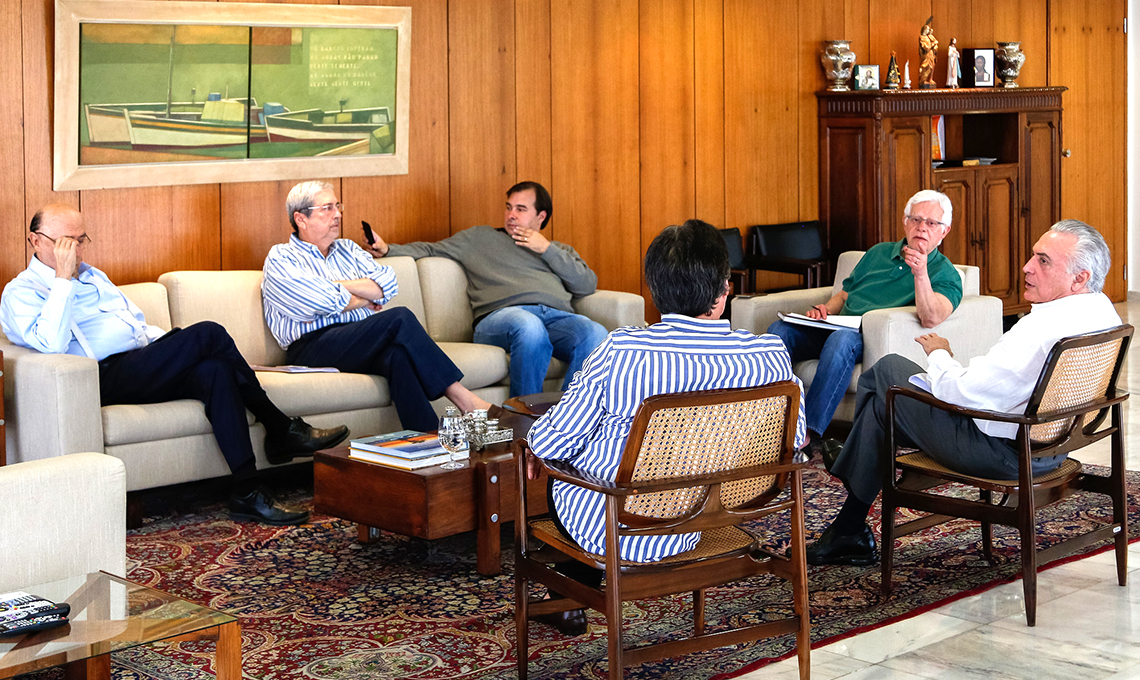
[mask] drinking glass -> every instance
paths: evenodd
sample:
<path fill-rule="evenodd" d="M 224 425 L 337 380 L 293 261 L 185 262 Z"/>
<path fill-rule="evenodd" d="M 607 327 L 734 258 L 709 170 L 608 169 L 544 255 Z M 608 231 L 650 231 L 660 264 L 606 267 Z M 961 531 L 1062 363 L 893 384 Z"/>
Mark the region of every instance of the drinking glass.
<path fill-rule="evenodd" d="M 438 436 L 441 445 L 449 454 L 449 462 L 443 464 L 439 467 L 446 469 L 458 469 L 466 466 L 463 462 L 455 460 L 455 454 L 464 449 L 467 444 L 467 431 L 461 414 L 453 407 L 449 407 L 444 415 L 440 417 Z"/>

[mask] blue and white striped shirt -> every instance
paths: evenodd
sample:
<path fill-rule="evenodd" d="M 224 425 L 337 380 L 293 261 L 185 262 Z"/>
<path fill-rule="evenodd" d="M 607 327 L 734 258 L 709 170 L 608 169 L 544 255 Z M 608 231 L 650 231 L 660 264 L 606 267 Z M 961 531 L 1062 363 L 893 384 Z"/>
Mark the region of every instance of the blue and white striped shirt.
<path fill-rule="evenodd" d="M 383 305 L 399 292 L 394 270 L 390 267 L 378 265 L 371 256 L 352 240 L 338 238 L 330 245 L 328 257 L 323 256 L 315 245 L 305 242 L 293 233 L 288 243 L 275 245 L 269 252 L 264 265 L 262 291 L 266 323 L 280 346 L 285 349 L 303 334 L 334 324 L 363 320 L 375 312 L 365 307 L 343 312 L 353 296 L 339 281 L 368 278 L 376 282 L 385 296 L 372 302 Z"/>
<path fill-rule="evenodd" d="M 561 400 L 532 426 L 528 439 L 537 458 L 567 460 L 584 473 L 610 481 L 616 480 L 620 459 L 635 413 L 643 400 L 656 394 L 754 386 L 791 379 L 800 382 L 792 373 L 789 356 L 781 340 L 773 335 L 758 336 L 743 330 L 732 330 L 728 320 L 707 320 L 666 313 L 661 322 L 645 328 L 627 327 L 614 330 L 588 358 Z M 557 515 L 573 537 L 587 552 L 605 554 L 604 495 L 556 480 L 552 489 Z M 656 561 L 695 548 L 701 534 L 696 533 L 621 537 L 621 558 L 644 562 Z M 801 384 L 800 409 L 794 445 L 801 447 L 806 437 Z"/>

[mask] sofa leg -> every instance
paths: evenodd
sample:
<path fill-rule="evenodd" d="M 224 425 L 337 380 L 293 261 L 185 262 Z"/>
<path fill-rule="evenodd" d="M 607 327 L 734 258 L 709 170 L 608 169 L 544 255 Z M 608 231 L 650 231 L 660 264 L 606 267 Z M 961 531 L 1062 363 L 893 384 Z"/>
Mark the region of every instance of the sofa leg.
<path fill-rule="evenodd" d="M 126 518 L 127 530 L 132 530 L 140 528 L 143 524 L 144 512 L 143 493 L 139 491 L 136 491 L 127 493 L 126 510 Z"/>

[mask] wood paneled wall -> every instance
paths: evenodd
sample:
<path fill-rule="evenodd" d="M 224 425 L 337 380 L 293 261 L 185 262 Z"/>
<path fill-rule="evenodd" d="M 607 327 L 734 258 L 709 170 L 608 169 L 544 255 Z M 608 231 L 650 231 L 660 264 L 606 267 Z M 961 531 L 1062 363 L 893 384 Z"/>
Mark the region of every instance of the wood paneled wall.
<path fill-rule="evenodd" d="M 817 217 L 816 92 L 825 85 L 818 58 L 821 39 L 849 38 L 860 63 L 879 63 L 885 73 L 892 49 L 917 81 L 919 28 L 930 15 L 941 44 L 938 79 L 945 79 L 945 47 L 954 36 L 961 48 L 1020 38 L 1028 58 L 1019 81 L 1026 85 L 1066 85 L 1065 144 L 1074 154 L 1065 162 L 1063 215 L 1087 219 L 1107 234 L 1121 263 L 1124 255 L 1124 71 L 1104 68 L 1103 44 L 1122 17 L 1124 0 L 804 0 L 795 3 L 746 0 L 362 0 L 371 4 L 412 5 L 410 172 L 402 176 L 332 179 L 347 207 L 345 235 L 358 239 L 360 219 L 369 220 L 388 241 L 436 240 L 474 224 L 499 224 L 505 188 L 521 179 L 536 179 L 551 188 L 555 206 L 550 236 L 574 245 L 599 274 L 601 287 L 644 293 L 639 261 L 650 240 L 665 226 L 695 216 L 726 227 Z M 282 204 L 292 181 L 53 193 L 51 189 L 52 0 L 14 0 L 0 4 L 0 21 L 16 30 L 0 43 L 0 77 L 8 86 L 0 102 L 0 180 L 6 188 L 0 219 L 0 280 L 7 281 L 26 265 L 26 221 L 45 202 L 62 201 L 82 208 L 94 241 L 88 257 L 121 283 L 153 279 L 167 270 L 259 268 L 269 247 L 285 239 L 289 230 Z M 1117 266 L 1107 289 L 1118 300 L 1126 291 Z"/>

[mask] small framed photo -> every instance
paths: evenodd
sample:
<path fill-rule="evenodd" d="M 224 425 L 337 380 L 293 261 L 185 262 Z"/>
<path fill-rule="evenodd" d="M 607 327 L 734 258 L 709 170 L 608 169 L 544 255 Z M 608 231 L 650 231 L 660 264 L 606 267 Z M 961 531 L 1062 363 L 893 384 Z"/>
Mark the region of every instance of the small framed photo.
<path fill-rule="evenodd" d="M 963 50 L 961 63 L 962 79 L 961 86 L 966 87 L 995 87 L 995 50 L 991 48 L 971 48 Z"/>
<path fill-rule="evenodd" d="M 880 89 L 879 80 L 879 65 L 856 65 L 854 71 L 854 90 L 876 90 Z"/>

